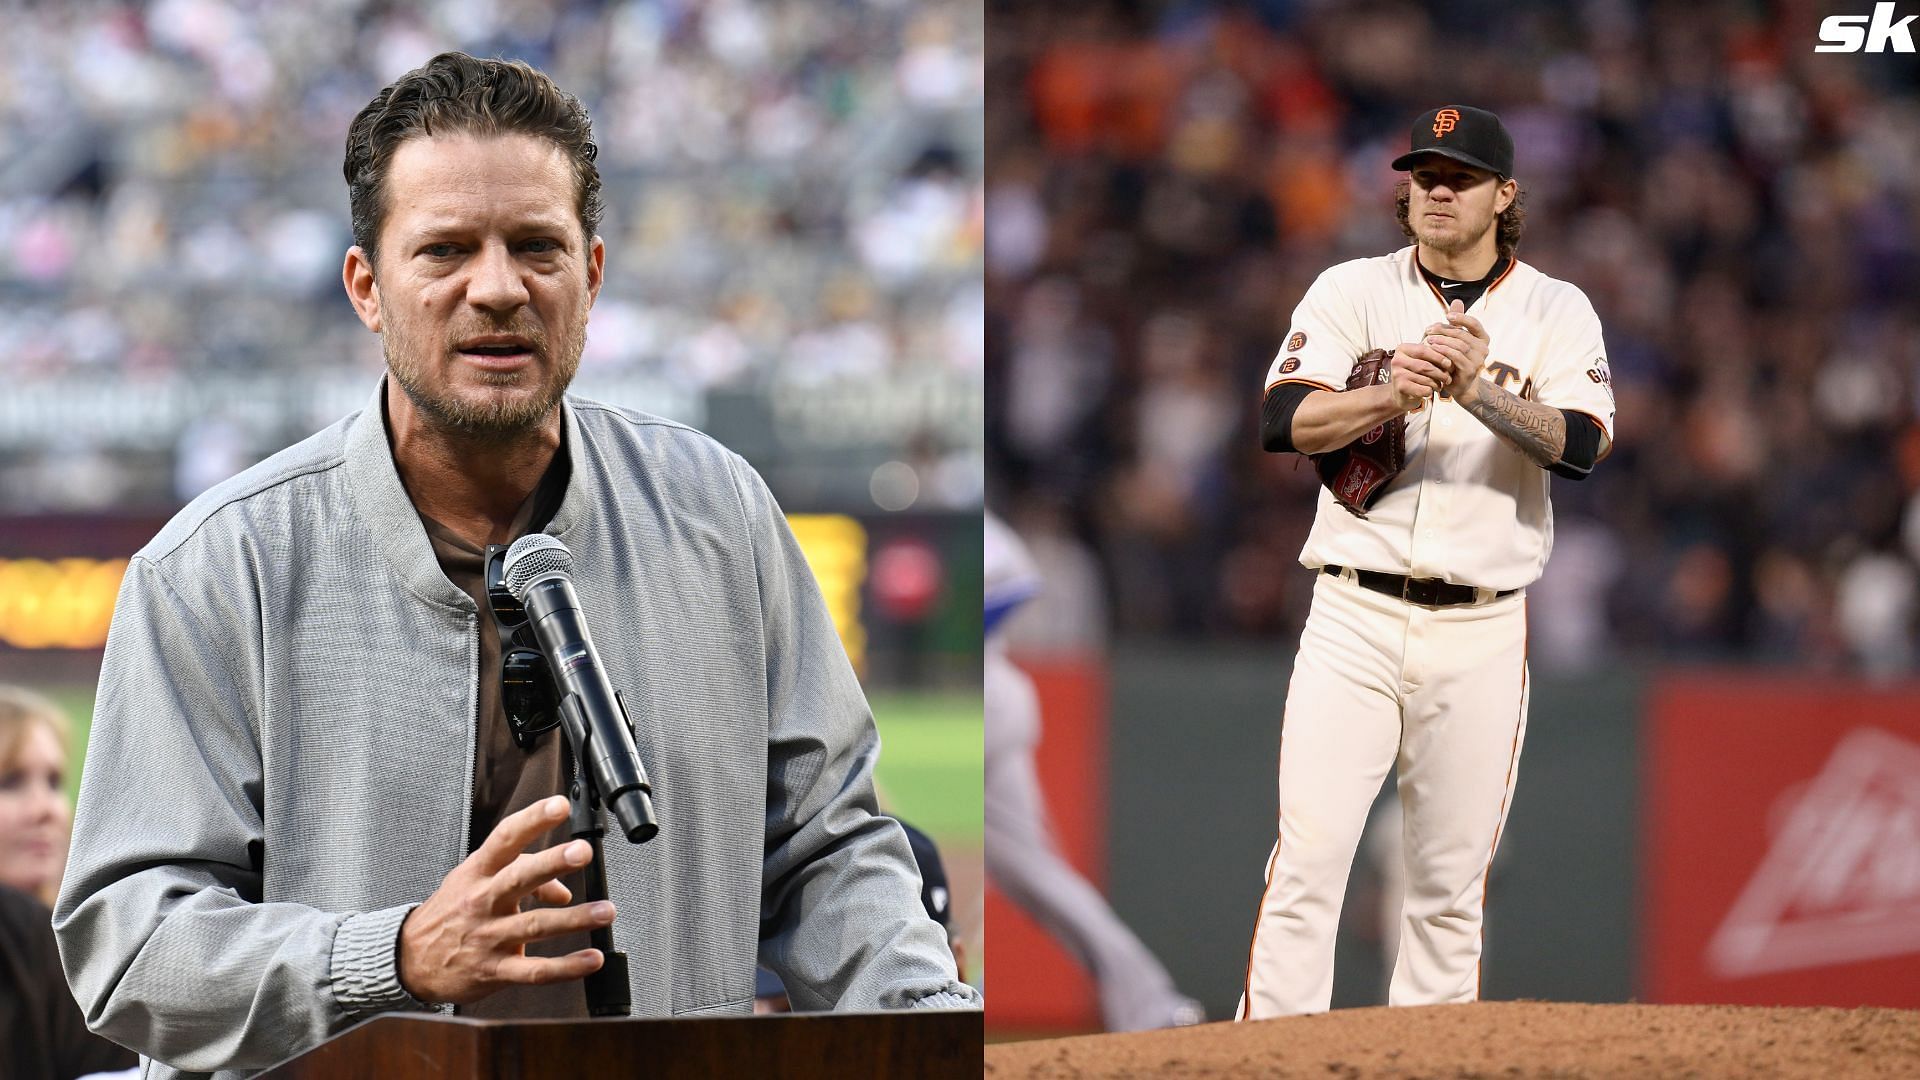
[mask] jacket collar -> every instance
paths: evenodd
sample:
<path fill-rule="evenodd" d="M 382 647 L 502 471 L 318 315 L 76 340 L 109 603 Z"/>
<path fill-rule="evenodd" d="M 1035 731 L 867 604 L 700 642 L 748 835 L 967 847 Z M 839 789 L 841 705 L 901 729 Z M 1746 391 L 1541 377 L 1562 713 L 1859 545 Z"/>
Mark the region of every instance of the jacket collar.
<path fill-rule="evenodd" d="M 417 597 L 439 607 L 470 613 L 476 610 L 473 600 L 450 582 L 440 568 L 416 509 L 397 474 L 384 419 L 386 380 L 383 375 L 369 404 L 350 420 L 345 445 L 345 470 L 359 515 L 374 534 L 377 545 L 402 585 Z M 549 534 L 562 538 L 584 518 L 590 479 L 585 473 L 593 455 L 583 452 L 581 426 L 570 397 L 562 397 L 563 451 L 569 455 L 570 473 L 565 494 L 548 527 Z"/>

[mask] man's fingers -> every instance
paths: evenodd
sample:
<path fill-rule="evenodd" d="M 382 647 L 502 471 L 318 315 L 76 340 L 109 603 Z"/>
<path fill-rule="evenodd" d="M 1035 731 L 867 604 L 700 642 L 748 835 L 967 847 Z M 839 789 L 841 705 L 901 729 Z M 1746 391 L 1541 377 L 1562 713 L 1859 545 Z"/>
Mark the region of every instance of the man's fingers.
<path fill-rule="evenodd" d="M 503 982 L 521 984 L 542 984 L 568 981 L 582 978 L 599 970 L 605 959 L 598 949 L 585 949 L 559 957 L 538 957 L 516 956 L 503 958 L 495 970 L 495 978 Z"/>
<path fill-rule="evenodd" d="M 551 880 L 541 884 L 531 895 L 535 900 L 550 905 L 559 906 L 568 904 L 572 899 L 572 893 L 566 885 L 557 880 Z"/>
<path fill-rule="evenodd" d="M 591 847 L 586 840 L 575 840 L 546 849 L 517 856 L 510 864 L 493 876 L 492 888 L 495 904 L 503 910 L 515 907 L 523 897 L 566 873 L 586 865 L 591 860 Z"/>
<path fill-rule="evenodd" d="M 513 862 L 531 842 L 545 834 L 566 818 L 568 805 L 565 796 L 554 796 L 533 804 L 502 819 L 471 857 L 479 870 L 490 876 L 496 874 Z"/>
<path fill-rule="evenodd" d="M 1460 313 L 1449 312 L 1449 322 L 1466 330 L 1475 337 L 1483 341 L 1489 340 L 1488 334 L 1477 318 Z"/>
<path fill-rule="evenodd" d="M 1430 346 L 1423 343 L 1404 343 L 1396 351 L 1396 357 L 1403 357 L 1409 360 L 1423 362 L 1437 366 L 1450 363 L 1449 361 Z"/>
<path fill-rule="evenodd" d="M 544 908 L 527 911 L 502 919 L 500 941 L 504 944 L 523 944 L 584 930 L 592 930 L 611 924 L 614 918 L 614 906 L 606 900 L 594 903 L 562 908 Z"/>
<path fill-rule="evenodd" d="M 1452 370 L 1456 371 L 1470 362 L 1470 358 L 1466 351 L 1457 342 L 1441 339 L 1428 341 L 1427 345 L 1448 360 Z"/>
<path fill-rule="evenodd" d="M 1447 331 L 1431 334 L 1423 340 L 1422 344 L 1447 359 L 1449 366 L 1456 370 L 1472 363 L 1474 339 L 1461 327 L 1450 327 Z"/>
<path fill-rule="evenodd" d="M 1422 356 L 1417 356 L 1409 352 L 1403 352 L 1397 359 L 1397 367 L 1402 370 L 1445 379 L 1450 378 L 1453 361 L 1429 347 L 1423 347 L 1425 354 L 1432 357 L 1435 362 L 1431 362 Z"/>
<path fill-rule="evenodd" d="M 1396 408 L 1406 411 L 1416 407 L 1418 403 L 1430 399 L 1433 395 L 1433 391 L 1421 384 L 1402 384 L 1395 387 L 1396 394 L 1394 401 Z"/>
<path fill-rule="evenodd" d="M 1397 387 L 1404 393 L 1422 397 L 1428 396 L 1439 391 L 1445 385 L 1440 380 L 1405 369 Z"/>

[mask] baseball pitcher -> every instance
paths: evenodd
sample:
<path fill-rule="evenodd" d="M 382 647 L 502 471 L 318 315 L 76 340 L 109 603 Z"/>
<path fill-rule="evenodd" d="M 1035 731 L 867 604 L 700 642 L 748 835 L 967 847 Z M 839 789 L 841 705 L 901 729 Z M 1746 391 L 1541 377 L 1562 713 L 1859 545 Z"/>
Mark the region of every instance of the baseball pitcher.
<path fill-rule="evenodd" d="M 1300 303 L 1265 384 L 1261 434 L 1266 450 L 1311 455 L 1325 484 L 1301 563 L 1319 575 L 1287 695 L 1280 750 L 1278 836 L 1269 861 L 1237 1017 L 1251 1019 L 1324 1011 L 1330 1004 L 1335 933 L 1348 874 L 1372 799 L 1393 767 L 1404 812 L 1405 896 L 1389 1004 L 1473 1002 L 1479 995 L 1485 881 L 1511 801 L 1528 709 L 1525 590 L 1540 574 L 1553 543 L 1548 474 L 1583 479 L 1611 447 L 1614 406 L 1600 323 L 1583 292 L 1516 259 L 1523 218 L 1511 137 L 1495 114 L 1453 105 L 1427 112 L 1413 126 L 1410 150 L 1392 163 L 1410 175 L 1397 206 L 1410 246 L 1389 255 L 1346 262 L 1321 273 Z"/>

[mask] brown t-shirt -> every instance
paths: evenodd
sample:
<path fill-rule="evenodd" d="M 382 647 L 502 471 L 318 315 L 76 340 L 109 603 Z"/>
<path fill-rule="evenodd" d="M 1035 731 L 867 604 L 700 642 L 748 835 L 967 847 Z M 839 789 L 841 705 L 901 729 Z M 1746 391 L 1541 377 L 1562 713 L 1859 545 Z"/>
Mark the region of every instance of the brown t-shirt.
<path fill-rule="evenodd" d="M 532 750 L 524 750 L 515 742 L 504 710 L 500 680 L 502 644 L 484 586 L 484 550 L 422 513 L 421 518 L 440 566 L 450 582 L 473 598 L 479 607 L 478 726 L 475 752 L 469 850 L 476 849 L 503 818 L 553 794 L 566 793 L 565 736 L 558 726 L 541 734 Z M 541 986 L 512 986 L 458 1009 L 459 1014 L 478 1018 L 587 1018 L 584 983 L 575 981 Z M 518 513 L 510 531 L 513 539 L 542 528 L 560 503 L 570 473 L 564 446 Z M 590 947 L 588 934 L 580 932 L 528 944 L 528 955 L 555 956 Z M 585 895 L 584 873 L 577 871 L 561 877 L 578 904 Z M 565 824 L 527 849 L 534 852 L 570 840 Z"/>

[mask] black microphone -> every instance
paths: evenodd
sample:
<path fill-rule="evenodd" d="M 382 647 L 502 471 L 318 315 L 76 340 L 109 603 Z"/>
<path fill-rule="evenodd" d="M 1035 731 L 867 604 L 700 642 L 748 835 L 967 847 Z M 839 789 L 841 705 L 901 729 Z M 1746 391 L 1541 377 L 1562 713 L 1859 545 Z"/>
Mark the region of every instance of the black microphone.
<path fill-rule="evenodd" d="M 572 558 L 565 545 L 550 535 L 535 533 L 521 537 L 507 549 L 502 572 L 508 590 L 522 603 L 561 696 L 559 711 L 578 760 L 589 770 L 601 796 L 631 843 L 643 843 L 658 833 L 647 775 L 636 750 L 623 704 L 612 689 L 593 645 L 571 580 Z"/>

